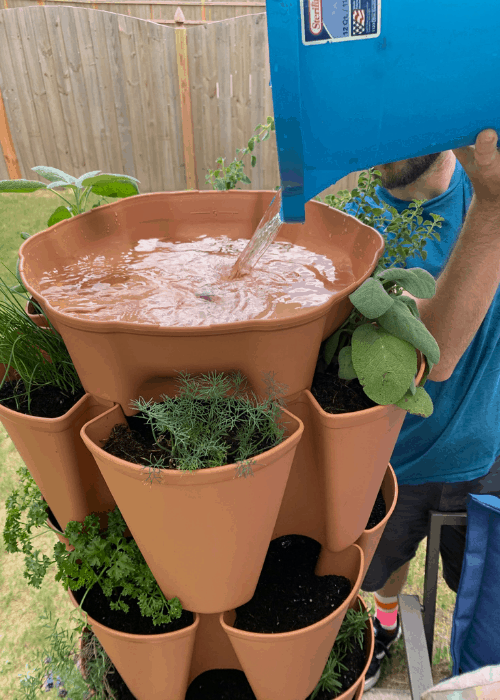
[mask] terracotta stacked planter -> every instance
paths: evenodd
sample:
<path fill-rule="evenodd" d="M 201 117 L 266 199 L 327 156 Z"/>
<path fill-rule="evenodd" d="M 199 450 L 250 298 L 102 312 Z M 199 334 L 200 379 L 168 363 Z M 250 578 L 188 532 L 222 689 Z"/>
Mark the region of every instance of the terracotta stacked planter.
<path fill-rule="evenodd" d="M 286 429 L 286 439 L 279 445 L 255 457 L 252 463 L 253 476 L 238 478 L 235 464 L 190 473 L 174 470 L 163 470 L 160 483 L 145 486 L 145 473 L 142 467 L 112 456 L 99 447 L 117 423 L 126 423 L 122 408 L 115 406 L 82 428 L 82 438 L 95 459 L 142 553 L 165 596 L 169 598 L 177 595 L 186 609 L 206 614 L 227 610 L 247 602 L 253 596 L 272 535 L 297 444 L 303 432 L 303 423 L 284 410 L 282 416 Z M 171 537 L 158 537 L 156 533 L 171 533 Z"/>
<path fill-rule="evenodd" d="M 76 318 L 55 309 L 41 295 L 38 282 L 48 267 L 73 261 L 94 245 L 108 250 L 124 235 L 133 239 L 162 237 L 167 230 L 174 240 L 190 240 L 199 234 L 250 237 L 275 193 L 249 191 L 161 193 L 131 197 L 64 221 L 30 238 L 21 247 L 22 281 L 64 339 L 87 393 L 85 404 L 95 412 L 80 417 L 82 447 L 92 462 L 86 471 L 89 487 L 74 484 L 75 491 L 91 491 L 90 484 L 103 479 L 113 502 L 117 503 L 138 545 L 167 598 L 177 595 L 186 608 L 196 613 L 196 622 L 179 640 L 184 651 L 175 671 L 168 672 L 169 683 L 178 671 L 175 689 L 162 691 L 164 700 L 183 700 L 187 683 L 209 668 L 244 668 L 258 700 L 303 700 L 318 681 L 348 605 L 353 604 L 383 528 L 397 501 L 397 483 L 388 463 L 405 413 L 394 407 L 381 407 L 337 417 L 322 412 L 309 392 L 321 342 L 343 322 L 353 308 L 347 297 L 372 273 L 383 248 L 383 237 L 351 217 L 313 201 L 306 205 L 306 225 L 283 225 L 279 238 L 304 246 L 335 261 L 347 253 L 355 281 L 318 307 L 307 308 L 286 319 L 249 321 L 218 326 L 163 328 L 145 324 L 115 323 Z M 252 476 L 236 479 L 235 464 L 188 474 L 165 469 L 161 483 L 146 485 L 142 468 L 104 453 L 102 442 L 116 423 L 125 423 L 132 411 L 129 400 L 141 396 L 148 401 L 173 392 L 173 379 L 180 370 L 195 373 L 239 370 L 248 377 L 253 390 L 263 394 L 262 372 L 276 372 L 276 379 L 288 387 L 285 417 L 288 422 L 286 440 L 277 447 L 256 457 Z M 287 534 L 309 535 L 323 546 L 316 573 L 345 573 L 354 585 L 347 602 L 326 619 L 294 634 L 255 635 L 231 628 L 234 613 L 231 611 L 251 598 L 271 539 Z M 161 643 L 142 637 L 115 633 L 92 621 L 92 627 L 137 699 L 150 700 L 155 689 L 145 687 L 151 665 L 148 658 L 161 666 L 171 651 L 160 650 Z M 386 504 L 386 519 L 372 531 L 363 531 L 381 484 Z M 45 495 L 62 526 L 67 514 L 59 514 L 53 497 L 57 492 Z M 341 700 L 359 699 L 363 681 Z M 24 451 L 28 461 L 33 447 Z M 293 688 L 284 685 L 291 677 Z"/>
<path fill-rule="evenodd" d="M 86 394 L 65 414 L 58 418 L 41 418 L 23 414 L 9 409 L 0 404 L 0 420 L 20 454 L 45 499 L 48 503 L 63 530 L 71 519 L 81 521 L 91 513 L 105 513 L 115 508 L 115 502 L 91 454 L 85 446 L 80 436 L 80 431 L 84 424 L 107 409 L 90 395 Z"/>
<path fill-rule="evenodd" d="M 169 633 L 153 635 L 138 635 L 119 632 L 103 625 L 88 616 L 86 618 L 98 639 L 132 693 L 139 699 L 160 700 L 183 700 L 187 689 L 190 666 L 196 632 L 199 622 L 199 616 L 195 614 L 193 624 L 183 629 Z M 75 607 L 80 608 L 71 591 L 70 598 Z"/>
<path fill-rule="evenodd" d="M 310 386 L 321 342 L 343 322 L 353 308 L 348 296 L 371 274 L 383 249 L 383 240 L 380 234 L 351 217 L 318 202 L 309 202 L 306 206 L 306 224 L 299 226 L 284 223 L 277 238 L 302 245 L 333 260 L 346 260 L 355 279 L 319 306 L 305 308 L 278 319 L 263 319 L 202 327 L 162 327 L 146 324 L 96 321 L 73 317 L 56 309 L 43 299 L 40 289 L 40 280 L 46 271 L 79 259 L 95 246 L 110 256 L 124 236 L 142 239 L 163 237 L 167 231 L 174 240 L 188 241 L 203 234 L 210 236 L 224 234 L 234 239 L 250 237 L 274 196 L 274 192 L 232 190 L 228 192 L 196 191 L 173 193 L 156 193 L 127 198 L 61 222 L 47 230 L 30 237 L 20 248 L 20 271 L 23 283 L 63 337 L 85 389 L 93 395 L 120 404 L 127 415 L 132 413 L 129 404 L 130 398 L 142 391 L 145 398 L 157 398 L 165 389 L 165 378 L 176 376 L 180 369 L 191 373 L 240 370 L 258 393 L 266 391 L 261 372 L 275 371 L 277 380 L 288 387 L 289 396 Z"/>

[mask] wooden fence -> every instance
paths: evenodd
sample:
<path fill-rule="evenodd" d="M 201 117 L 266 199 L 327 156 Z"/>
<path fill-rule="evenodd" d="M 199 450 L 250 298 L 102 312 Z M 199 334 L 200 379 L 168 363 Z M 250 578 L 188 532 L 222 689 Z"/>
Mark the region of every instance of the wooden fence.
<path fill-rule="evenodd" d="M 213 21 L 219 21 L 240 16 L 264 12 L 266 5 L 265 0 L 188 0 L 179 2 L 175 0 L 115 0 L 111 2 L 104 0 L 75 0 L 68 2 L 64 0 L 3 0 L 3 9 L 24 7 L 40 5 L 55 6 L 59 5 L 97 9 L 154 21 L 161 24 L 175 24 L 174 14 L 179 6 L 184 14 L 186 24 L 200 24 Z"/>
<path fill-rule="evenodd" d="M 84 8 L 34 6 L 0 11 L 0 145 L 4 157 L 0 159 L 0 179 L 19 178 L 38 179 L 31 167 L 48 164 L 76 176 L 92 170 L 129 174 L 139 179 L 141 192 L 180 190 L 188 188 L 208 189 L 204 178 L 219 156 L 231 162 L 237 149 L 245 146 L 255 126 L 273 115 L 265 13 L 201 25 L 172 27 L 119 14 Z M 279 182 L 275 138 L 256 146 L 257 166 L 247 169 L 254 189 L 273 189 Z M 335 188 L 355 186 L 355 175 L 340 181 Z"/>

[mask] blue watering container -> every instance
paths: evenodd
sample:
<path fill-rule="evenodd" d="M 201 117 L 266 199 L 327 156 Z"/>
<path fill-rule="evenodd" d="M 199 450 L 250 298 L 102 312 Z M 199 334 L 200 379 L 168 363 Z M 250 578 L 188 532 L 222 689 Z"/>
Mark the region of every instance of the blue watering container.
<path fill-rule="evenodd" d="M 280 173 L 283 189 L 282 218 L 287 222 L 304 222 L 304 203 L 349 173 L 381 164 L 473 144 L 478 133 L 489 126 L 500 132 L 500 0 L 490 0 L 474 3 L 464 0 L 267 0 L 267 18 L 272 88 Z"/>

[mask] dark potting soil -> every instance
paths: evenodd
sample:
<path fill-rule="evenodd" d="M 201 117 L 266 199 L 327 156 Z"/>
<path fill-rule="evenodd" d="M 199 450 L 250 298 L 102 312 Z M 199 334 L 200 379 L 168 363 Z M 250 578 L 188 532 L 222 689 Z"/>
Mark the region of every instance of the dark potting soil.
<path fill-rule="evenodd" d="M 24 382 L 20 381 L 11 381 L 5 382 L 0 391 L 0 403 L 4 406 L 14 411 L 28 415 L 45 418 L 56 418 L 62 416 L 66 413 L 84 396 L 85 392 L 83 388 L 79 390 L 74 394 L 65 394 L 57 387 L 50 385 L 34 388 L 31 392 L 31 404 L 28 411 L 28 401 L 25 392 Z"/>
<path fill-rule="evenodd" d="M 109 437 L 102 446 L 105 451 L 112 455 L 135 464 L 146 465 L 161 459 L 165 469 L 178 469 L 177 461 L 169 456 L 170 441 L 168 433 L 160 435 L 156 443 L 151 428 L 143 418 L 137 415 L 126 418 L 128 425 L 118 424 L 113 427 Z M 226 441 L 229 447 L 234 446 L 233 449 L 229 449 L 227 463 L 230 464 L 236 461 L 237 448 L 236 429 L 226 437 Z M 261 453 L 275 444 L 270 441 L 264 441 Z"/>
<path fill-rule="evenodd" d="M 308 537 L 297 535 L 289 535 L 272 540 L 269 548 L 254 596 L 250 601 L 236 609 L 235 628 L 257 633 L 277 633 L 297 630 L 311 625 L 326 617 L 341 605 L 351 592 L 351 583 L 346 577 L 333 575 L 315 576 L 314 570 L 320 551 L 319 543 Z"/>
<path fill-rule="evenodd" d="M 257 700 L 243 671 L 232 669 L 215 669 L 204 672 L 192 681 L 186 693 L 185 700 Z M 316 700 L 331 700 L 349 689 L 357 680 L 361 674 L 366 664 L 365 650 L 361 648 L 356 644 L 352 652 L 344 657 L 341 661 L 348 670 L 341 670 L 339 680 L 342 686 L 341 690 L 337 692 L 325 691 L 321 690 L 316 696 Z M 312 694 L 305 700 L 311 700 Z M 119 696 L 116 700 L 122 700 Z"/>
<path fill-rule="evenodd" d="M 317 363 L 312 385 L 311 392 L 325 412 L 333 414 L 339 414 L 358 411 L 377 406 L 364 392 L 363 388 L 358 379 L 346 380 L 338 378 L 338 362 L 334 361 L 327 366 L 321 356 Z"/>
<path fill-rule="evenodd" d="M 372 529 L 382 521 L 386 515 L 386 504 L 380 489 L 368 521 L 367 525 L 365 529 L 368 530 Z"/>
<path fill-rule="evenodd" d="M 64 532 L 62 529 L 53 512 L 50 508 L 51 507 L 47 506 L 47 514 L 48 518 L 53 526 L 62 533 Z"/>
<path fill-rule="evenodd" d="M 232 669 L 212 669 L 201 674 L 192 681 L 186 693 L 185 700 L 256 700 L 255 696 L 247 679 L 243 671 Z"/>
<path fill-rule="evenodd" d="M 109 602 L 116 602 L 119 596 L 116 594 L 109 598 L 104 595 L 99 586 L 94 585 L 85 598 L 83 609 L 91 617 L 98 622 L 114 630 L 131 634 L 144 635 L 162 634 L 179 630 L 189 626 L 193 623 L 194 617 L 192 612 L 184 610 L 180 618 L 169 623 L 155 626 L 150 617 L 142 617 L 137 601 L 125 595 L 121 595 L 121 600 L 129 605 L 130 609 L 128 613 L 110 608 Z M 72 593 L 79 604 L 84 594 L 84 588 Z"/>

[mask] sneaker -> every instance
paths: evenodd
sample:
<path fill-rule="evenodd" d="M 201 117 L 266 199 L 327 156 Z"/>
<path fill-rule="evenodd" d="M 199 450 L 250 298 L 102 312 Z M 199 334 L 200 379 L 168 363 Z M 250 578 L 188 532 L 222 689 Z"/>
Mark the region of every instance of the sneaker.
<path fill-rule="evenodd" d="M 380 677 L 382 661 L 386 655 L 390 659 L 390 647 L 399 640 L 402 632 L 399 613 L 397 619 L 397 626 L 395 630 L 390 632 L 382 628 L 378 618 L 372 617 L 375 639 L 374 653 L 365 678 L 365 690 L 368 690 L 375 686 Z"/>

